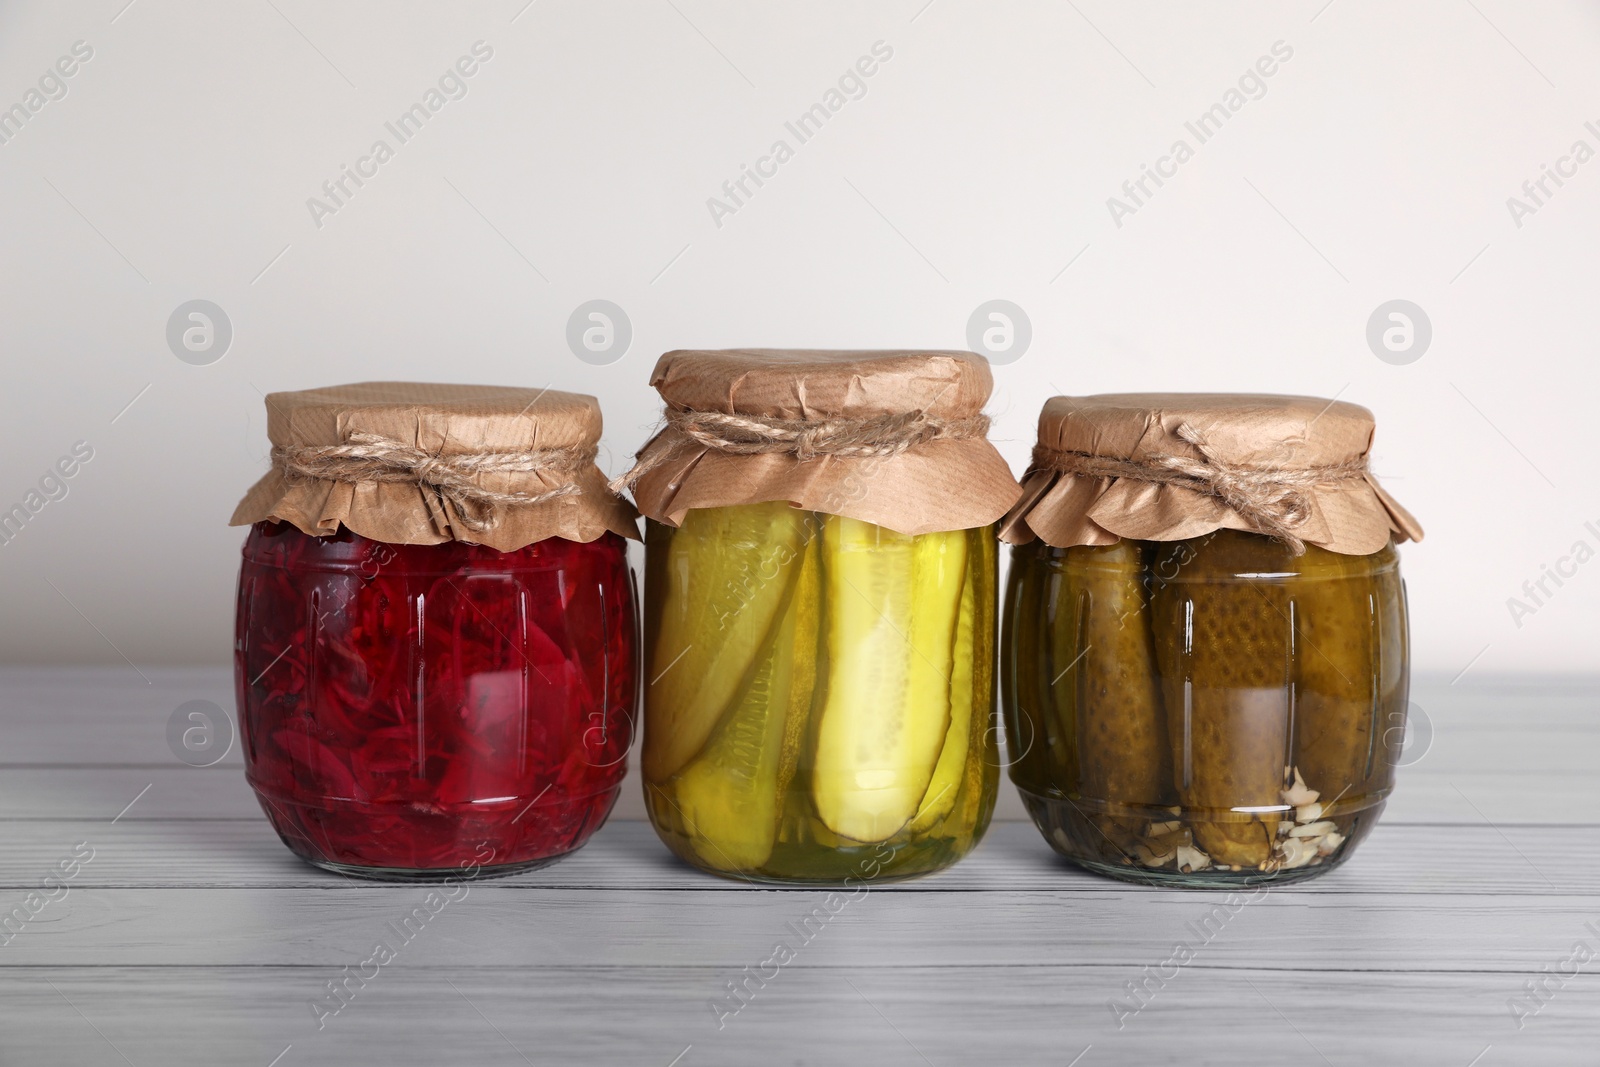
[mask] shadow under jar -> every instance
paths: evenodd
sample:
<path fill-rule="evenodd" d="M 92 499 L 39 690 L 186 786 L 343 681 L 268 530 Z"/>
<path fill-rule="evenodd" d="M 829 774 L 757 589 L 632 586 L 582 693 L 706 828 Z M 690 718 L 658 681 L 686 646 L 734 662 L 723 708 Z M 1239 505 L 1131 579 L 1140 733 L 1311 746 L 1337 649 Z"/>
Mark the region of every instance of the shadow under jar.
<path fill-rule="evenodd" d="M 1393 786 L 1408 701 L 1407 611 L 1394 540 L 1421 535 L 1414 522 L 1363 474 L 1371 416 L 1350 404 L 1328 412 L 1322 438 L 1306 443 L 1305 427 L 1327 403 L 1298 397 L 1119 397 L 1074 398 L 1070 412 L 1053 400 L 1042 415 L 1032 509 L 1025 527 L 1038 536 L 1013 546 L 1000 671 L 1012 777 L 1030 814 L 1055 849 L 1086 868 L 1126 880 L 1180 886 L 1294 881 L 1344 862 L 1376 821 Z M 1207 486 L 1206 469 L 1320 472 L 1281 480 L 1347 495 L 1288 514 L 1299 521 L 1271 535 L 1225 528 L 1177 539 L 1123 537 L 1108 544 L 1066 544 L 1085 517 L 1106 530 L 1153 525 L 1147 509 L 1160 505 L 1192 525 L 1196 509 L 1221 519 Z M 1139 434 L 1140 446 L 1119 457 L 1100 455 L 1110 437 L 1094 430 L 1129 419 L 1129 409 L 1153 413 L 1139 425 L 1171 426 L 1173 433 Z M 1252 435 L 1226 432 L 1241 423 L 1293 440 L 1313 458 L 1248 449 Z M 1295 530 L 1351 548 L 1380 539 L 1375 552 L 1341 552 L 1298 538 Z M 1342 508 L 1343 541 L 1318 526 L 1329 506 Z M 1170 480 L 1169 454 L 1196 460 L 1185 481 Z M 1247 453 L 1237 459 L 1205 442 L 1226 439 Z M 1283 514 L 1251 511 L 1251 519 L 1265 526 Z M 1139 465 L 1154 468 L 1159 482 L 1140 478 Z"/>
<path fill-rule="evenodd" d="M 654 382 L 668 402 L 667 428 L 643 450 L 631 478 L 647 521 L 643 775 L 647 810 L 660 837 L 682 860 L 709 872 L 746 881 L 830 885 L 886 882 L 927 874 L 955 863 L 976 846 L 991 818 L 999 774 L 992 667 L 996 628 L 997 548 L 993 524 L 1016 498 L 1017 486 L 984 435 L 980 411 L 991 387 L 987 365 L 969 353 L 783 352 L 668 352 L 656 367 Z"/>
<path fill-rule="evenodd" d="M 636 607 L 624 538 L 606 526 L 634 529 L 629 509 L 613 497 L 585 506 L 577 494 L 477 513 L 470 495 L 443 509 L 464 536 L 419 545 L 354 534 L 347 523 L 399 534 L 393 510 L 374 517 L 340 503 L 315 505 L 342 518 L 331 534 L 313 536 L 287 521 L 256 520 L 245 541 L 238 593 L 234 669 L 247 777 L 271 823 L 291 850 L 316 866 L 351 875 L 397 880 L 508 874 L 543 865 L 581 846 L 606 818 L 618 795 L 633 734 L 636 692 Z M 599 432 L 592 399 L 550 393 L 529 409 L 537 391 L 383 384 L 274 395 L 267 403 L 303 429 L 317 404 L 340 407 L 344 419 L 370 428 L 346 434 L 369 450 L 374 436 L 391 442 L 390 458 L 405 457 L 399 426 L 411 425 L 425 452 L 434 452 L 428 425 L 461 433 L 475 418 L 537 418 L 547 437 L 565 425 L 581 440 Z M 303 520 L 316 499 L 383 492 L 395 504 L 431 491 L 415 481 L 372 482 L 370 465 L 351 470 L 347 482 L 323 445 L 279 445 L 277 470 L 248 496 L 235 520 L 267 512 Z M 604 492 L 603 477 L 574 464 L 585 494 Z M 284 469 L 312 454 L 320 452 L 315 480 Z M 542 518 L 530 513 L 565 498 L 569 515 Z M 547 536 L 516 545 L 551 523 L 579 538 Z M 536 500 L 549 486 L 527 485 L 510 491 Z M 470 455 L 537 455 L 523 446 Z M 288 425 L 271 427 L 276 442 L 293 439 Z M 500 539 L 506 550 L 466 539 Z"/>

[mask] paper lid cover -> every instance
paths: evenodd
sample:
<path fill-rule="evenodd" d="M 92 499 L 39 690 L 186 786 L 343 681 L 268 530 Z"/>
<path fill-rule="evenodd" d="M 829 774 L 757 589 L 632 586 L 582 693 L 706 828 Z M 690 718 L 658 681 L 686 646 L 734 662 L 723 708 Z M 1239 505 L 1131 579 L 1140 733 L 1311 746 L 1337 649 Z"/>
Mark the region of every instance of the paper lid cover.
<path fill-rule="evenodd" d="M 650 381 L 667 403 L 669 424 L 642 449 L 633 495 L 643 514 L 674 526 L 688 510 L 785 499 L 805 509 L 863 519 L 906 534 L 979 527 L 999 520 L 1021 492 L 1006 463 L 982 433 L 981 411 L 993 388 L 990 367 L 981 356 L 965 351 L 862 351 L 739 349 L 671 351 L 660 357 Z M 761 419 L 848 426 L 880 416 L 910 416 L 931 427 L 964 426 L 964 433 L 921 441 L 891 455 L 816 454 L 805 458 L 787 451 L 730 452 L 692 437 L 672 424 L 674 412 L 710 412 Z"/>
<path fill-rule="evenodd" d="M 466 456 L 566 452 L 583 457 L 549 469 L 475 472 L 468 479 L 486 491 L 536 496 L 570 485 L 577 488 L 543 503 L 497 507 L 490 528 L 473 531 L 449 497 L 423 481 L 342 481 L 286 473 L 280 462 L 249 490 L 234 512 L 231 526 L 266 520 L 287 521 L 311 536 L 333 535 L 342 526 L 364 537 L 395 544 L 436 544 L 454 540 L 484 544 L 507 552 L 553 536 L 588 543 L 608 531 L 638 539 L 636 511 L 610 488 L 591 456 L 603 426 L 598 404 L 593 396 L 527 388 L 396 382 L 368 382 L 267 395 L 268 436 L 276 449 L 316 450 L 376 439 L 404 450 L 419 450 L 447 462 Z"/>
<path fill-rule="evenodd" d="M 1365 466 L 1376 424 L 1370 411 L 1352 403 L 1307 397 L 1254 394 L 1108 394 L 1084 397 L 1054 397 L 1046 403 L 1039 419 L 1038 450 L 1023 483 L 1023 495 L 1002 524 L 1001 539 L 1020 544 L 1037 537 L 1056 547 L 1111 544 L 1120 538 L 1165 541 L 1194 537 L 1220 529 L 1265 532 L 1218 495 L 1179 484 L 1068 472 L 1055 465 L 1063 455 L 1090 469 L 1115 465 L 1094 463 L 1096 458 L 1164 469 L 1174 464 L 1186 470 L 1222 466 L 1242 473 L 1340 471 L 1337 476 L 1297 487 L 1307 506 L 1305 515 L 1292 526 L 1295 537 L 1338 553 L 1363 555 L 1378 551 L 1389 541 L 1421 540 L 1423 532 L 1416 520 L 1384 491 Z"/>

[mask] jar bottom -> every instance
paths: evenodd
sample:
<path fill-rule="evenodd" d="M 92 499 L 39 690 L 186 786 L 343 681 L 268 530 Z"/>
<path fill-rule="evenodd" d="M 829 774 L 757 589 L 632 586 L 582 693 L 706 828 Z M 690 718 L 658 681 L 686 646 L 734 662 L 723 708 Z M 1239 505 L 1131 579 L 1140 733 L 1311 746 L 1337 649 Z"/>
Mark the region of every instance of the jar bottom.
<path fill-rule="evenodd" d="M 1348 856 L 1343 850 L 1319 865 L 1265 872 L 1259 870 L 1237 871 L 1216 868 L 1188 873 L 1179 871 L 1099 862 L 1066 853 L 1056 848 L 1068 861 L 1090 872 L 1133 884 L 1180 889 L 1232 889 L 1291 884 L 1320 876 L 1342 864 Z"/>
<path fill-rule="evenodd" d="M 1206 818 L 1207 812 L 1177 807 L 1134 810 L 1097 801 L 1036 794 L 1019 787 L 1018 791 L 1036 826 L 1054 850 L 1085 870 L 1133 883 L 1174 888 L 1214 889 L 1289 884 L 1318 876 L 1344 863 L 1374 825 L 1385 804 L 1386 794 L 1346 797 L 1329 813 L 1285 810 L 1274 836 L 1263 826 L 1255 843 L 1264 862 L 1229 864 L 1213 861 L 1201 848 L 1205 840 L 1247 840 L 1244 828 L 1255 825 L 1245 819 Z"/>
<path fill-rule="evenodd" d="M 535 870 L 551 865 L 576 851 L 576 849 L 554 855 L 520 862 L 482 867 L 470 874 L 459 868 L 445 868 L 426 870 L 359 866 L 318 859 L 303 855 L 299 857 L 312 866 L 341 875 L 377 881 L 404 883 L 438 883 L 446 881 L 479 881 L 510 876 Z"/>
<path fill-rule="evenodd" d="M 690 864 L 694 869 L 726 880 L 769 889 L 813 890 L 824 889 L 844 889 L 869 888 L 915 881 L 938 874 L 948 868 L 948 864 L 923 870 L 898 874 L 884 874 L 871 879 L 861 878 L 846 882 L 839 879 L 812 879 L 764 875 L 759 872 L 748 874 L 726 871 L 697 864 Z"/>
<path fill-rule="evenodd" d="M 534 869 L 569 854 L 584 845 L 611 812 L 621 788 L 612 786 L 585 797 L 568 797 L 554 803 L 518 807 L 511 804 L 489 810 L 480 805 L 430 806 L 367 805 L 318 798 L 313 802 L 272 796 L 258 787 L 256 791 L 265 813 L 284 844 L 301 859 L 324 869 L 354 876 L 394 881 L 435 881 L 447 877 L 473 880 Z"/>
<path fill-rule="evenodd" d="M 700 859 L 688 844 L 666 839 L 666 843 L 680 861 L 695 869 L 730 881 L 772 888 L 804 889 L 873 887 L 918 880 L 942 872 L 963 858 L 966 852 L 920 855 L 907 864 L 880 867 L 872 874 L 873 846 L 862 848 L 860 857 L 840 856 L 820 857 L 833 862 L 817 863 L 818 856 L 812 855 L 810 864 L 789 866 L 778 865 L 746 870 L 732 870 L 719 868 Z M 823 869 L 816 873 L 803 873 L 806 867 Z"/>
<path fill-rule="evenodd" d="M 960 861 L 978 845 L 988 828 L 992 803 L 980 807 L 977 824 L 958 833 L 901 834 L 877 843 L 824 844 L 809 837 L 810 820 L 789 820 L 767 858 L 757 866 L 736 866 L 715 840 L 697 840 L 682 832 L 673 816 L 677 811 L 659 790 L 646 788 L 646 807 L 658 836 L 681 862 L 701 871 L 735 882 L 778 888 L 860 888 L 909 881 L 937 873 Z"/>

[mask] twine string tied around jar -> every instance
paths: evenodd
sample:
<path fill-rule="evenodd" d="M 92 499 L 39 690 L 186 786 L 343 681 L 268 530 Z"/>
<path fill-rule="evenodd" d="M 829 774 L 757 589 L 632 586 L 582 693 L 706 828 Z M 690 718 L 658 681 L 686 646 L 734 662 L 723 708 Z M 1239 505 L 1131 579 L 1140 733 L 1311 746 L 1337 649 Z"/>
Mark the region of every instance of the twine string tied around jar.
<path fill-rule="evenodd" d="M 852 458 L 889 458 L 931 441 L 983 438 L 989 429 L 989 418 L 982 414 L 961 418 L 947 419 L 917 411 L 858 417 L 833 416 L 814 419 L 795 419 L 747 414 L 669 408 L 665 415 L 666 428 L 677 431 L 685 441 L 697 443 L 710 449 L 732 455 L 789 454 L 802 462 L 825 456 Z M 656 448 L 646 445 L 630 469 L 610 483 L 613 492 L 632 487 L 644 474 L 667 460 L 677 449 L 671 446 Z"/>
<path fill-rule="evenodd" d="M 1193 426 L 1185 422 L 1177 427 L 1176 435 L 1196 448 L 1201 458 L 1166 454 L 1137 459 L 1121 459 L 1039 445 L 1034 452 L 1033 467 L 1089 477 L 1121 478 L 1183 488 L 1215 498 L 1246 520 L 1254 530 L 1284 542 L 1297 557 L 1305 552 L 1305 542 L 1294 532 L 1313 515 L 1310 490 L 1365 478 L 1369 470 L 1365 455 L 1335 464 L 1301 467 L 1276 467 L 1240 464 L 1220 457 Z"/>
<path fill-rule="evenodd" d="M 596 459 L 596 446 L 482 452 L 443 456 L 377 433 L 353 432 L 342 445 L 314 446 L 280 446 L 273 448 L 272 459 L 288 480 L 303 478 L 344 483 L 409 483 L 432 490 L 449 503 L 464 526 L 478 534 L 496 527 L 504 508 L 533 506 L 583 492 L 572 479 L 542 493 L 496 491 L 480 485 L 473 479 L 481 474 L 552 472 L 572 478 Z"/>

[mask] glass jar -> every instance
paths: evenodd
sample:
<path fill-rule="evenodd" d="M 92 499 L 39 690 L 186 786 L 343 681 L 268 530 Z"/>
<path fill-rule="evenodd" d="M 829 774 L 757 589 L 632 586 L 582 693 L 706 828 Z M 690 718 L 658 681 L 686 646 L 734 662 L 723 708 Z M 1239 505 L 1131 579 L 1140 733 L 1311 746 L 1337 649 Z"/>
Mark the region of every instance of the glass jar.
<path fill-rule="evenodd" d="M 1392 788 L 1408 702 L 1407 611 L 1393 543 L 1370 555 L 1345 555 L 1309 544 L 1298 557 L 1283 543 L 1259 534 L 1221 530 L 1191 539 L 1054 547 L 1040 540 L 1013 547 L 1000 671 L 1012 776 L 1033 819 L 1056 850 L 1086 868 L 1131 881 L 1180 886 L 1293 881 L 1323 872 L 1344 861 L 1375 823 Z"/>
<path fill-rule="evenodd" d="M 746 880 L 785 883 L 881 882 L 924 874 L 956 862 L 976 845 L 991 818 L 998 776 L 991 667 L 995 628 L 996 550 L 992 526 L 910 536 L 861 520 L 797 508 L 783 501 L 688 510 L 677 529 L 652 520 L 647 524 L 645 636 L 648 658 L 642 767 L 647 807 L 657 832 L 679 857 L 702 870 Z"/>
<path fill-rule="evenodd" d="M 606 818 L 624 777 L 635 712 L 635 597 L 622 538 L 609 532 L 586 544 L 553 536 L 510 552 L 459 541 L 425 545 L 384 543 L 342 529 L 330 536 L 310 536 L 286 522 L 256 522 L 245 540 L 237 603 L 235 674 L 247 776 L 274 828 L 291 850 L 315 865 L 348 874 L 397 879 L 439 877 L 473 865 L 479 877 L 535 868 L 581 846 Z"/>

